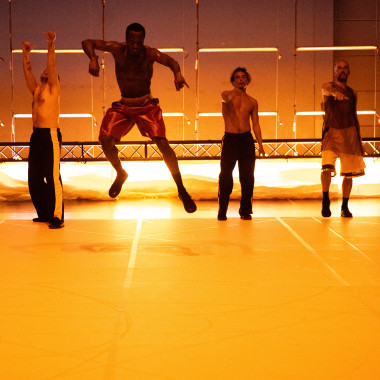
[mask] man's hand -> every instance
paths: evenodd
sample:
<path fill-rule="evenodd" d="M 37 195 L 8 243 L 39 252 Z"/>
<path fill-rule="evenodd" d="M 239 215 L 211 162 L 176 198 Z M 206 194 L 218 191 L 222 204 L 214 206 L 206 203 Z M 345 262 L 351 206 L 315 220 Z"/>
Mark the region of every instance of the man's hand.
<path fill-rule="evenodd" d="M 97 56 L 95 57 L 90 59 L 89 68 L 89 73 L 93 76 L 97 77 L 99 76 L 100 68 L 98 61 L 98 57 Z"/>
<path fill-rule="evenodd" d="M 184 87 L 185 84 L 189 89 L 189 87 L 185 79 L 180 72 L 175 75 L 175 86 L 177 91 L 178 91 Z"/>
<path fill-rule="evenodd" d="M 339 101 L 348 100 L 349 98 L 347 97 L 342 93 L 338 91 L 337 92 L 333 94 L 334 98 Z"/>
<path fill-rule="evenodd" d="M 262 145 L 260 146 L 259 144 L 259 157 L 265 157 L 265 153 L 264 149 Z"/>
<path fill-rule="evenodd" d="M 31 45 L 31 43 L 29 42 L 22 42 L 22 50 L 24 54 L 29 54 L 35 47 L 35 45 Z"/>
<path fill-rule="evenodd" d="M 55 31 L 44 32 L 45 37 L 48 42 L 54 42 L 56 38 L 56 29 L 53 30 Z"/>

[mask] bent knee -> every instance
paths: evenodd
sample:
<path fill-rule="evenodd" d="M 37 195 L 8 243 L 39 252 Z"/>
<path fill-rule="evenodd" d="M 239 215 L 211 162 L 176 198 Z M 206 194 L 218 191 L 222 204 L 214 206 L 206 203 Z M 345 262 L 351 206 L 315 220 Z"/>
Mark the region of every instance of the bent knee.
<path fill-rule="evenodd" d="M 162 153 L 170 153 L 172 150 L 167 139 L 166 138 L 156 137 L 151 140 L 157 145 L 157 146 Z"/>
<path fill-rule="evenodd" d="M 99 136 L 99 142 L 101 143 L 102 147 L 111 147 L 115 145 L 116 140 L 113 136 L 109 135 L 103 135 Z"/>

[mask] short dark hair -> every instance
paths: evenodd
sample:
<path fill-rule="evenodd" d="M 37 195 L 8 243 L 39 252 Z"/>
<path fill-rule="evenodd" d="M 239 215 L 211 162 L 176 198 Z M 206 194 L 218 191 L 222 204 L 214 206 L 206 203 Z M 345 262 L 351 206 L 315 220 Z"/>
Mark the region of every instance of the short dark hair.
<path fill-rule="evenodd" d="M 251 76 L 250 75 L 245 67 L 237 67 L 232 73 L 230 78 L 230 82 L 233 83 L 234 81 L 234 77 L 237 72 L 244 72 L 246 74 L 248 83 L 249 84 L 251 80 Z"/>
<path fill-rule="evenodd" d="M 133 23 L 129 25 L 128 25 L 126 29 L 126 41 L 128 37 L 128 35 L 130 31 L 139 32 L 143 33 L 143 37 L 145 38 L 145 29 L 141 24 L 137 23 Z"/>

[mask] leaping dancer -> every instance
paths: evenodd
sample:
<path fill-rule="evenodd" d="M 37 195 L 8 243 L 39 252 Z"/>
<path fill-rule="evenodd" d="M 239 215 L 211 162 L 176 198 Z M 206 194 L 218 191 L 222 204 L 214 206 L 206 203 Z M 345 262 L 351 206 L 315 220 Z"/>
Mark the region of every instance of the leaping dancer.
<path fill-rule="evenodd" d="M 121 99 L 113 103 L 107 111 L 100 128 L 99 139 L 106 157 L 115 169 L 117 174 L 115 180 L 109 190 L 109 196 L 115 198 L 119 194 L 124 183 L 129 176 L 123 168 L 118 155 L 118 150 L 115 144 L 137 124 L 141 134 L 152 139 L 162 154 L 165 162 L 170 171 L 177 186 L 179 199 L 183 202 L 185 210 L 189 213 L 195 212 L 197 208 L 194 202 L 184 187 L 176 155 L 166 139 L 165 126 L 162 116 L 162 112 L 157 98 L 153 98 L 150 90 L 154 62 L 169 67 L 173 73 L 176 90 L 178 91 L 185 86 L 189 87 L 181 73 L 179 63 L 166 54 L 162 53 L 157 49 L 144 45 L 145 33 L 144 27 L 136 22 L 126 27 L 126 42 L 109 41 L 90 39 L 82 41 L 82 48 L 90 59 L 89 74 L 98 77 L 100 68 L 95 50 L 105 51 L 111 53 L 115 61 L 115 69 L 116 77 L 121 93 Z"/>

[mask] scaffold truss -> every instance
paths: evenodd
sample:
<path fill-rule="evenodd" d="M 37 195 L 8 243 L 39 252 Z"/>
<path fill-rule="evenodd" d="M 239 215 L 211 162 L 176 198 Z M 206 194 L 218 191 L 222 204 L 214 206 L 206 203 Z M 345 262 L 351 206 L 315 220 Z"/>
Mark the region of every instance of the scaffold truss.
<path fill-rule="evenodd" d="M 265 159 L 285 159 L 308 158 L 316 158 L 321 157 L 321 139 L 309 140 L 311 139 L 295 139 L 291 140 L 263 140 L 264 149 L 266 154 Z M 179 141 L 171 141 L 170 145 L 176 154 L 179 160 L 220 160 L 222 140 L 191 140 L 185 141 L 181 140 Z M 88 142 L 63 142 L 61 152 L 61 162 L 84 162 L 107 161 L 99 142 L 90 141 Z M 119 156 L 122 161 L 155 161 L 164 160 L 156 145 L 150 141 L 133 141 L 118 143 Z M 0 145 L 0 162 L 8 162 L 27 161 L 29 153 L 29 143 L 25 143 L 21 142 L 17 143 L 2 142 Z M 380 157 L 380 138 L 364 138 L 363 143 L 365 153 L 365 157 Z"/>

